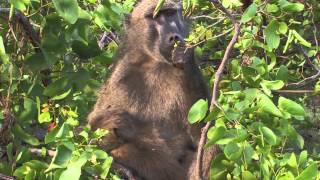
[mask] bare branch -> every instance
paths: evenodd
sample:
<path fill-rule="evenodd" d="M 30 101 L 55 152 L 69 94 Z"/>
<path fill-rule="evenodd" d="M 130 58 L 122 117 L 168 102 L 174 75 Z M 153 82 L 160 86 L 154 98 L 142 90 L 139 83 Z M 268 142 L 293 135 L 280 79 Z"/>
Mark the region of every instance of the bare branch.
<path fill-rule="evenodd" d="M 317 71 L 320 71 L 320 67 L 314 64 L 309 57 L 307 51 L 301 46 L 303 45 L 298 45 L 299 49 L 303 54 L 307 62 L 311 67 Z"/>
<path fill-rule="evenodd" d="M 189 18 L 192 20 L 196 20 L 202 18 L 206 18 L 212 20 L 226 19 L 224 18 L 226 17 L 212 17 L 208 15 L 200 15 L 198 16 L 193 16 Z"/>
<path fill-rule="evenodd" d="M 289 94 L 287 93 L 292 94 L 300 94 L 313 93 L 316 91 L 312 90 L 275 90 L 272 92 L 280 93 Z"/>
<path fill-rule="evenodd" d="M 220 82 L 223 71 L 228 63 L 230 54 L 237 40 L 240 33 L 240 24 L 235 17 L 228 10 L 223 7 L 221 3 L 217 0 L 211 0 L 211 1 L 215 7 L 225 13 L 225 14 L 232 22 L 234 26 L 234 34 L 226 49 L 224 56 L 218 69 L 215 75 L 215 78 L 213 90 L 213 96 L 211 102 L 210 109 L 210 113 L 215 107 L 219 107 L 217 101 L 219 93 L 219 82 Z M 203 170 L 202 163 L 204 148 L 204 146 L 206 142 L 206 136 L 208 131 L 211 126 L 212 122 L 211 121 L 206 124 L 204 128 L 202 128 L 201 136 L 198 148 L 197 154 L 196 175 L 198 180 L 202 180 L 203 179 L 202 174 Z"/>
<path fill-rule="evenodd" d="M 286 86 L 296 86 L 300 87 L 305 85 L 309 83 L 320 79 L 320 69 L 315 75 L 311 76 L 300 81 L 295 83 L 291 83 Z"/>

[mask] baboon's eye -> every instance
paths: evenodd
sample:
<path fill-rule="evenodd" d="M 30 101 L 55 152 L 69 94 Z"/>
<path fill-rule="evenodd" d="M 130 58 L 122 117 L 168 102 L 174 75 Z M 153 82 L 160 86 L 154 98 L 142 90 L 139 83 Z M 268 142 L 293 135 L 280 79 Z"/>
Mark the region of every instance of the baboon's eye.
<path fill-rule="evenodd" d="M 176 15 L 177 12 L 176 9 L 163 9 L 165 10 L 161 10 L 160 13 L 163 15 L 168 17 Z"/>

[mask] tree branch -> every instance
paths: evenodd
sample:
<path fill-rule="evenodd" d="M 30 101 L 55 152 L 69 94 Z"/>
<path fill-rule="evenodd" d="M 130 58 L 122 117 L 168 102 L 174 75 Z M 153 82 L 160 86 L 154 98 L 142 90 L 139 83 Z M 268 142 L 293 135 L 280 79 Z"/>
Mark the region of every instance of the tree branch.
<path fill-rule="evenodd" d="M 313 90 L 275 90 L 272 92 L 287 94 L 301 94 L 312 93 L 316 92 Z"/>
<path fill-rule="evenodd" d="M 220 82 L 223 71 L 228 63 L 230 54 L 237 40 L 240 33 L 240 24 L 236 19 L 228 10 L 223 7 L 221 3 L 217 0 L 211 0 L 211 1 L 215 7 L 225 13 L 226 16 L 232 21 L 234 28 L 234 34 L 226 49 L 224 56 L 218 69 L 215 75 L 215 78 L 213 90 L 212 94 L 213 94 L 211 101 L 210 109 L 210 113 L 215 107 L 219 107 L 217 101 L 219 94 L 219 82 Z M 211 121 L 206 124 L 204 128 L 202 128 L 201 136 L 198 148 L 197 154 L 196 175 L 198 180 L 202 180 L 203 179 L 202 174 L 203 170 L 202 163 L 204 148 L 204 146 L 206 142 L 206 136 L 209 129 L 211 127 L 212 121 Z"/>
<path fill-rule="evenodd" d="M 17 10 L 15 10 L 14 13 L 13 17 L 13 21 L 17 21 L 20 25 L 21 24 L 24 30 L 29 37 L 33 46 L 38 49 L 39 49 L 40 45 L 40 38 L 36 32 L 33 28 L 34 27 L 30 24 L 29 20 L 24 14 Z M 10 12 L 10 9 L 8 8 L 0 8 L 0 14 L 6 14 L 6 16 L 5 16 L 1 15 L 2 18 L 7 19 L 8 16 L 7 16 Z"/>
<path fill-rule="evenodd" d="M 306 84 L 320 79 L 320 69 L 315 75 L 311 76 L 300 81 L 295 83 L 290 83 L 286 86 L 296 86 L 300 87 L 306 85 Z"/>

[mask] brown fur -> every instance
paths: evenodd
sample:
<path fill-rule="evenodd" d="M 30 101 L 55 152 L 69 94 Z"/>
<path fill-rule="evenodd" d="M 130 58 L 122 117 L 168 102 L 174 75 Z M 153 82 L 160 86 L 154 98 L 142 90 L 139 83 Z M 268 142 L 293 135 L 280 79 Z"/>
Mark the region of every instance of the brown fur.
<path fill-rule="evenodd" d="M 194 165 L 197 145 L 200 137 L 201 124 L 190 125 L 187 120 L 187 115 L 191 106 L 200 98 L 209 99 L 207 88 L 195 63 L 192 48 L 186 51 L 182 43 L 175 50 L 171 50 L 172 56 L 165 57 L 160 51 L 161 45 L 159 41 L 163 38 L 157 27 L 153 28 L 152 20 L 146 18 L 153 10 L 157 1 L 145 0 L 138 4 L 126 26 L 126 30 L 122 47 L 120 48 L 117 63 L 111 76 L 102 88 L 97 102 L 88 119 L 92 129 L 107 128 L 110 132 L 100 145 L 111 154 L 117 162 L 131 169 L 139 179 L 156 180 L 181 180 L 188 179 L 193 169 L 189 167 Z M 180 5 L 175 1 L 167 0 L 164 7 L 177 9 Z M 210 160 L 205 163 L 207 168 Z"/>

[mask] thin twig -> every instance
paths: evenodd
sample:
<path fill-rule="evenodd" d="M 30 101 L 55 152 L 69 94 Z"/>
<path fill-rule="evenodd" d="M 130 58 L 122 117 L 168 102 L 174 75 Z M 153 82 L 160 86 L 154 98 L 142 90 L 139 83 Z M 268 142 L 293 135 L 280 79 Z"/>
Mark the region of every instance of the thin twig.
<path fill-rule="evenodd" d="M 300 45 L 298 45 L 298 46 L 300 50 L 303 54 L 307 62 L 311 67 L 317 71 L 320 71 L 320 67 L 314 64 L 309 57 L 307 51 Z"/>
<path fill-rule="evenodd" d="M 234 26 L 234 34 L 226 49 L 224 56 L 218 69 L 215 75 L 215 78 L 213 90 L 213 94 L 210 107 L 210 113 L 215 107 L 219 107 L 217 101 L 219 93 L 219 82 L 220 82 L 223 71 L 228 63 L 230 54 L 237 40 L 240 33 L 240 24 L 236 19 L 228 10 L 223 7 L 221 3 L 217 0 L 211 0 L 215 7 L 225 13 L 225 14 L 232 22 Z M 204 148 L 204 146 L 206 142 L 206 136 L 209 129 L 211 127 L 212 121 L 209 121 L 202 130 L 199 144 L 197 154 L 196 175 L 198 180 L 202 180 L 203 179 L 202 174 L 202 163 Z"/>
<path fill-rule="evenodd" d="M 231 28 L 222 33 L 212 37 L 208 38 L 196 43 L 197 44 L 193 44 L 189 47 L 187 48 L 192 48 L 200 45 L 201 44 L 210 40 L 216 39 L 226 35 L 227 34 L 233 30 L 233 28 Z"/>
<path fill-rule="evenodd" d="M 316 91 L 312 90 L 274 90 L 274 92 L 278 93 L 282 93 L 297 94 L 302 94 L 309 93 L 313 93 Z"/>
<path fill-rule="evenodd" d="M 201 15 L 197 16 L 193 16 L 189 18 L 192 20 L 196 20 L 202 18 L 206 18 L 212 20 L 224 19 L 226 17 L 221 16 L 223 17 L 212 17 L 208 15 Z"/>
<path fill-rule="evenodd" d="M 317 53 L 319 50 L 319 44 L 317 38 L 317 33 L 318 35 L 317 28 L 317 27 L 314 20 L 315 17 L 314 12 L 313 6 L 311 6 L 311 11 L 312 17 L 311 21 L 312 19 L 312 25 L 313 23 L 314 30 L 313 35 L 314 33 L 314 38 L 317 50 L 316 48 Z"/>
<path fill-rule="evenodd" d="M 300 81 L 295 83 L 291 83 L 286 86 L 296 86 L 300 87 L 306 85 L 306 84 L 320 79 L 320 69 L 315 75 L 308 77 Z"/>

